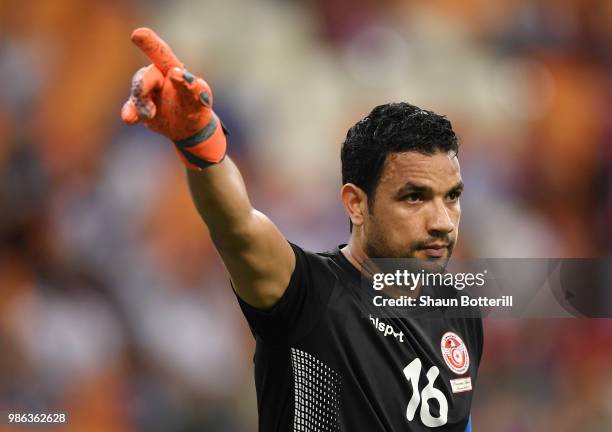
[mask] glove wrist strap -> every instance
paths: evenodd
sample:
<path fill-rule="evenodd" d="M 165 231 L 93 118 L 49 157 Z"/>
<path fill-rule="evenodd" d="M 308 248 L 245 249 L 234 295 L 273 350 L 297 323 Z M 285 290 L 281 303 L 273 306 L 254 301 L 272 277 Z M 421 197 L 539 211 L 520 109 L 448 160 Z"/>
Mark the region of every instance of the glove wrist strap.
<path fill-rule="evenodd" d="M 213 114 L 210 122 L 199 131 L 193 135 L 184 139 L 174 141 L 175 147 L 179 156 L 185 165 L 190 169 L 199 170 L 218 163 L 224 159 L 227 145 L 225 136 L 230 134 L 220 120 Z"/>

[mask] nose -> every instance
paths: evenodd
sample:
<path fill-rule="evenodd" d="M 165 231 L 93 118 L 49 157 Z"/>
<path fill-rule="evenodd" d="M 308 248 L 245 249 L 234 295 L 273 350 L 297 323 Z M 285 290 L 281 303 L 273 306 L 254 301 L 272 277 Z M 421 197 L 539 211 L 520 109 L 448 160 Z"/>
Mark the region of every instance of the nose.
<path fill-rule="evenodd" d="M 455 224 L 452 219 L 448 209 L 444 202 L 436 202 L 434 201 L 431 215 L 428 220 L 428 224 L 427 228 L 430 234 L 436 236 L 445 236 L 452 232 L 455 228 Z"/>

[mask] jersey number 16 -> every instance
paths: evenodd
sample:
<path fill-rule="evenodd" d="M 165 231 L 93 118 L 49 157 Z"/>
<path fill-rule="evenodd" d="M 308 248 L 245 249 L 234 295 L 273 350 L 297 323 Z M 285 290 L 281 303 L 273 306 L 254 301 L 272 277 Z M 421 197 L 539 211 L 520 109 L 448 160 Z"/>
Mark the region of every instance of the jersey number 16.
<path fill-rule="evenodd" d="M 415 358 L 410 364 L 403 369 L 404 374 L 412 385 L 413 393 L 406 410 L 406 416 L 408 421 L 412 421 L 414 417 L 419 404 L 421 404 L 420 417 L 423 424 L 428 427 L 439 427 L 445 425 L 448 419 L 448 402 L 443 392 L 433 386 L 434 382 L 439 374 L 439 368 L 433 365 L 428 371 L 426 375 L 428 383 L 424 389 L 419 394 L 419 379 L 422 367 L 421 359 Z M 429 402 L 432 399 L 437 400 L 439 405 L 439 417 L 433 417 L 430 412 Z"/>

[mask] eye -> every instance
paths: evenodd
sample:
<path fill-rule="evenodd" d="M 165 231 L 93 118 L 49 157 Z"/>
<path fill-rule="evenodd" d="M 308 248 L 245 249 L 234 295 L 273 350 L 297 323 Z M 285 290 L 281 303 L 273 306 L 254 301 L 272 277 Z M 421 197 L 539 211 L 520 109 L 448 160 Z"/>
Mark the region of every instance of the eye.
<path fill-rule="evenodd" d="M 417 192 L 413 192 L 406 195 L 403 198 L 404 201 L 413 202 L 419 202 L 423 200 L 423 196 L 422 193 Z"/>
<path fill-rule="evenodd" d="M 462 191 L 453 191 L 448 195 L 448 199 L 453 202 L 458 200 L 460 197 L 462 193 Z"/>

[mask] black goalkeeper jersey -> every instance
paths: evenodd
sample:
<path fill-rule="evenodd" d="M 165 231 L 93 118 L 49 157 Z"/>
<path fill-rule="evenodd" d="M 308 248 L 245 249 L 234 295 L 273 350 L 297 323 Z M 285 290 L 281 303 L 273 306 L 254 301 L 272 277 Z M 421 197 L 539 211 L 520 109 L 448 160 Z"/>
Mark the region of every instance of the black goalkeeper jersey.
<path fill-rule="evenodd" d="M 445 431 L 462 432 L 471 430 L 470 407 L 483 345 L 482 319 L 478 318 L 422 318 L 416 319 L 393 317 L 393 311 L 383 311 L 371 303 L 373 292 L 362 287 L 360 272 L 343 255 L 339 246 L 330 252 L 311 253 L 290 242 L 296 256 L 296 266 L 285 293 L 270 311 L 257 310 L 238 298 L 242 310 L 256 338 L 255 378 L 260 432 L 293 431 L 317 432 L 340 431 L 346 432 Z"/>

